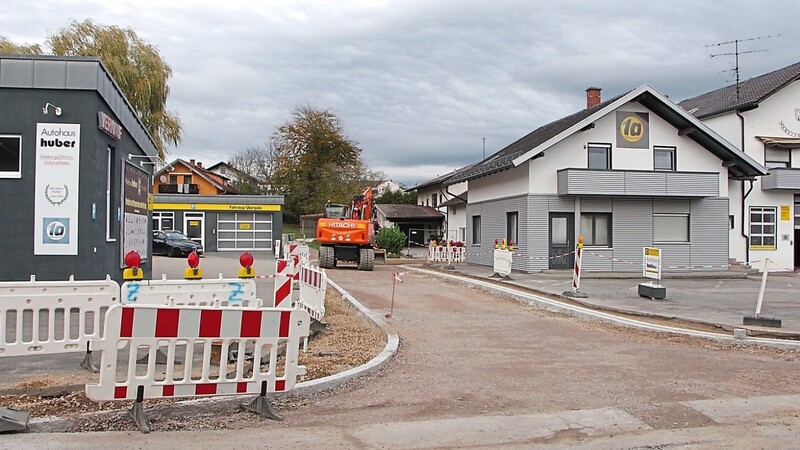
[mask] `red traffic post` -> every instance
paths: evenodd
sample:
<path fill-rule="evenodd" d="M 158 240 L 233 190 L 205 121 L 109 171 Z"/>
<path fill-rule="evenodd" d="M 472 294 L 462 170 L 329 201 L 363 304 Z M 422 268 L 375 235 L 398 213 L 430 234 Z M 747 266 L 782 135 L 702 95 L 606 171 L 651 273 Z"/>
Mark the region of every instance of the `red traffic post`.
<path fill-rule="evenodd" d="M 127 281 L 136 280 L 143 280 L 143 272 L 140 268 L 141 261 L 141 257 L 137 252 L 132 250 L 127 253 L 124 258 L 124 262 L 126 267 L 123 271 L 123 280 Z"/>
<path fill-rule="evenodd" d="M 240 255 L 239 260 L 241 267 L 238 272 L 238 277 L 245 279 L 250 278 L 254 278 L 256 275 L 255 271 L 252 267 L 254 262 L 254 258 L 252 254 L 248 252 L 245 252 Z"/>
<path fill-rule="evenodd" d="M 200 260 L 199 255 L 194 251 L 189 254 L 187 258 L 187 262 L 189 266 L 184 272 L 184 278 L 188 280 L 201 279 L 203 278 L 203 273 L 201 268 L 198 268 Z"/>

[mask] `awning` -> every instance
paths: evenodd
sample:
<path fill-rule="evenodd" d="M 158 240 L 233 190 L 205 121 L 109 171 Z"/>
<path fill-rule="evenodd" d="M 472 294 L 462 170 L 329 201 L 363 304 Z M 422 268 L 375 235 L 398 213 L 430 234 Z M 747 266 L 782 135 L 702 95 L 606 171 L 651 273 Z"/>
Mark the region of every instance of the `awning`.
<path fill-rule="evenodd" d="M 800 148 L 800 138 L 777 137 L 763 136 L 755 136 L 767 145 L 776 148 L 789 150 L 793 149 Z"/>

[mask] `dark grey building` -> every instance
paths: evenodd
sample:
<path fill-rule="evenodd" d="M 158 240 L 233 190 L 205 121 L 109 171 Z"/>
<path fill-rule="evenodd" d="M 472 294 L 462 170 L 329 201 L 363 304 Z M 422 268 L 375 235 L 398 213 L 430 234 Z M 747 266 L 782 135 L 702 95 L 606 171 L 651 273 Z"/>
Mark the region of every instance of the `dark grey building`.
<path fill-rule="evenodd" d="M 64 280 L 74 275 L 75 279 L 101 279 L 108 275 L 120 281 L 124 255 L 133 249 L 139 252 L 145 261 L 142 267 L 148 279 L 151 273 L 150 256 L 152 227 L 149 214 L 155 145 L 122 92 L 100 60 L 95 58 L 32 56 L 0 56 L 0 203 L 3 213 L 0 218 L 0 280 L 28 280 L 32 274 L 39 280 Z"/>

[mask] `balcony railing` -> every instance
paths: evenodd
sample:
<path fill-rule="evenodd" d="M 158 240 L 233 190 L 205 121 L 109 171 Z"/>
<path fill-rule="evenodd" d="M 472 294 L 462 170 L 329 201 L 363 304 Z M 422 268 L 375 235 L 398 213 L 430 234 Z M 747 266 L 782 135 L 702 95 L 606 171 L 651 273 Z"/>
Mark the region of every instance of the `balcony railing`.
<path fill-rule="evenodd" d="M 557 171 L 558 195 L 598 195 L 621 196 L 665 196 L 688 197 L 714 197 L 719 196 L 719 173 L 711 172 L 680 172 L 625 170 L 596 170 L 572 168 L 568 168 Z"/>
<path fill-rule="evenodd" d="M 171 194 L 199 194 L 199 185 L 195 184 L 162 184 L 158 186 L 158 193 Z"/>
<path fill-rule="evenodd" d="M 769 173 L 761 178 L 761 184 L 762 190 L 800 190 L 800 168 L 770 168 Z"/>

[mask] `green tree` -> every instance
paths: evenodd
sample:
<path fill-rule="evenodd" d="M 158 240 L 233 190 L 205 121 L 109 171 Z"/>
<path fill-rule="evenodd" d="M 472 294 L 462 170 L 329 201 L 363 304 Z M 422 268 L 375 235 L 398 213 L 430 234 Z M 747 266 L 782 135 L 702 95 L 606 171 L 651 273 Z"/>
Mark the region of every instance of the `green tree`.
<path fill-rule="evenodd" d="M 388 190 L 375 198 L 374 203 L 379 204 L 408 204 L 417 205 L 417 194 L 416 190 L 408 192 Z"/>
<path fill-rule="evenodd" d="M 140 119 L 154 141 L 159 157 L 165 159 L 168 145 L 178 145 L 181 140 L 182 126 L 178 117 L 166 110 L 166 103 L 169 92 L 168 80 L 172 75 L 172 69 L 163 59 L 157 48 L 139 37 L 133 29 L 100 25 L 89 19 L 82 22 L 73 21 L 47 38 L 46 43 L 51 54 L 63 56 L 76 56 L 99 57 L 103 62 L 137 113 Z M 16 54 L 43 54 L 43 49 L 38 45 L 15 45 L 0 35 L 0 52 Z"/>
<path fill-rule="evenodd" d="M 396 226 L 381 228 L 376 235 L 375 240 L 378 247 L 383 249 L 389 254 L 399 254 L 402 250 L 406 243 L 406 235 Z"/>
<path fill-rule="evenodd" d="M 371 175 L 361 159 L 361 150 L 356 143 L 345 136 L 341 122 L 332 111 L 325 109 L 317 109 L 311 106 L 302 106 L 296 108 L 292 116 L 292 120 L 280 126 L 273 135 L 270 142 L 271 160 L 271 169 L 270 185 L 275 192 L 285 195 L 285 215 L 288 222 L 296 221 L 300 215 L 321 212 L 326 201 L 348 204 L 354 195 L 362 192 Z"/>

